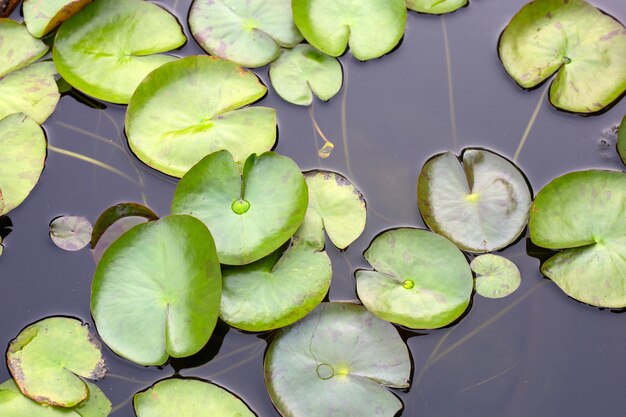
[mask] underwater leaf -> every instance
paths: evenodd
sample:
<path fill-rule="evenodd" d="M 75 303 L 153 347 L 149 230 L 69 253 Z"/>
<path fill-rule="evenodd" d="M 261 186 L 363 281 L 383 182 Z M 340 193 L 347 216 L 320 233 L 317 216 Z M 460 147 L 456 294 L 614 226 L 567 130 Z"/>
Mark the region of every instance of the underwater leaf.
<path fill-rule="evenodd" d="M 431 14 L 444 14 L 453 12 L 464 6 L 468 5 L 468 0 L 406 0 L 406 4 L 409 9 L 417 12 Z"/>
<path fill-rule="evenodd" d="M 227 149 L 234 157 L 236 162 L 241 166 L 249 155 L 270 150 L 276 141 L 276 113 L 274 109 L 263 107 L 253 107 L 241 108 L 263 97 L 267 90 L 254 73 L 246 70 L 229 61 L 207 56 L 191 56 L 163 66 L 149 75 L 138 87 L 130 102 L 126 118 L 126 131 L 131 149 L 146 164 L 169 175 L 180 177 L 205 156 L 220 149 Z"/>
<path fill-rule="evenodd" d="M 92 250 L 92 256 L 96 264 L 100 261 L 105 251 L 115 240 L 132 228 L 139 224 L 147 222 L 147 218 L 132 216 L 130 217 L 125 217 L 121 218 L 107 228 L 99 239 L 96 245 Z"/>
<path fill-rule="evenodd" d="M 626 165 L 626 116 L 625 116 L 620 126 L 618 131 L 617 148 L 619 154 L 624 164 Z"/>
<path fill-rule="evenodd" d="M 93 249 L 97 246 L 100 239 L 111 226 L 123 218 L 134 217 L 142 217 L 150 221 L 158 220 L 159 216 L 149 208 L 137 203 L 128 202 L 126 203 L 120 203 L 105 210 L 98 218 L 94 226 L 92 235 L 90 239 L 91 248 Z"/>
<path fill-rule="evenodd" d="M 519 270 L 513 262 L 501 256 L 489 254 L 477 256 L 470 264 L 470 267 L 476 275 L 476 292 L 484 297 L 491 298 L 500 298 L 505 297 L 513 293 L 519 286 L 521 282 L 521 278 Z"/>
<path fill-rule="evenodd" d="M 267 353 L 265 360 L 265 383 L 272 401 L 280 413 L 286 417 L 335 416 L 365 416 L 394 417 L 402 408 L 402 402 L 384 387 L 408 388 L 411 369 L 411 362 L 407 347 L 392 324 L 378 319 L 361 306 L 347 303 L 323 303 L 304 319 L 278 332 Z"/>
<path fill-rule="evenodd" d="M 584 113 L 598 112 L 619 98 L 626 90 L 626 28 L 619 22 L 583 0 L 543 0 L 529 2 L 512 19 L 500 38 L 498 49 L 503 65 L 511 77 L 523 88 L 534 88 L 556 73 L 550 88 L 550 101 L 557 108 L 571 112 Z"/>
<path fill-rule="evenodd" d="M 56 29 L 59 25 L 86 6 L 91 0 L 24 0 L 22 9 L 25 23 L 28 29 L 33 36 L 40 38 Z"/>
<path fill-rule="evenodd" d="M 60 216 L 51 221 L 49 234 L 51 239 L 56 246 L 67 251 L 77 251 L 82 249 L 89 244 L 93 228 L 88 219 L 78 216 Z"/>
<path fill-rule="evenodd" d="M 21 69 L 43 57 L 48 51 L 48 46 L 40 40 L 35 38 L 30 34 L 25 26 L 10 19 L 0 19 L 0 78 L 14 71 Z"/>

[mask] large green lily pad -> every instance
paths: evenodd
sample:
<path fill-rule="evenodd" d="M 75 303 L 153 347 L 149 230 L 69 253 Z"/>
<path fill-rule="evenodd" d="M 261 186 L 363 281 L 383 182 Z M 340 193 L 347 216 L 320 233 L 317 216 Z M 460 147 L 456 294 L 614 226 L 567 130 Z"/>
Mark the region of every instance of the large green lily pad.
<path fill-rule="evenodd" d="M 444 14 L 453 12 L 464 6 L 468 5 L 468 0 L 406 0 L 406 4 L 409 9 L 417 12 L 431 14 Z"/>
<path fill-rule="evenodd" d="M 359 270 L 356 274 L 358 296 L 365 306 L 369 310 L 379 318 L 411 328 L 426 329 L 443 327 L 453 322 L 463 314 L 468 307 L 473 287 L 473 277 L 465 256 L 448 239 L 428 231 L 409 228 L 401 228 L 387 231 L 376 237 L 364 255 L 375 270 Z"/>
<path fill-rule="evenodd" d="M 89 388 L 81 378 L 96 379 L 102 378 L 106 372 L 99 343 L 90 332 L 87 325 L 78 320 L 64 317 L 52 317 L 37 322 L 22 330 L 18 336 L 10 342 L 7 352 L 7 362 L 11 375 L 23 394 L 40 403 L 63 407 L 73 407 L 89 397 Z"/>
<path fill-rule="evenodd" d="M 550 101 L 556 107 L 563 110 L 580 113 L 598 112 L 616 100 L 626 89 L 626 29 L 621 23 L 582 0 L 544 0 L 529 2 L 514 16 L 500 38 L 498 52 L 507 72 L 523 88 L 533 88 L 557 73 L 550 87 Z"/>
<path fill-rule="evenodd" d="M 265 95 L 266 88 L 253 73 L 245 70 L 230 61 L 204 56 L 191 56 L 163 66 L 149 75 L 140 85 L 131 100 L 126 117 L 126 131 L 131 149 L 146 164 L 166 174 L 180 177 L 205 156 L 218 150 L 225 149 L 232 153 L 237 163 L 241 165 L 249 155 L 270 150 L 276 141 L 276 114 L 274 109 L 259 107 L 240 108 L 252 103 Z"/>
<path fill-rule="evenodd" d="M 25 26 L 10 19 L 0 19 L 0 77 L 3 77 L 11 72 L 21 69 L 43 57 L 48 51 L 48 46 L 40 40 L 32 37 Z"/>
<path fill-rule="evenodd" d="M 293 22 L 291 6 L 291 0 L 194 0 L 189 15 L 189 24 L 192 34 L 201 47 L 209 53 L 234 62 L 246 67 L 259 67 L 270 63 L 280 55 L 281 47 L 289 48 L 293 47 L 302 41 L 302 36 Z"/>
<path fill-rule="evenodd" d="M 490 254 L 485 254 L 477 257 L 470 262 L 470 267 L 476 275 L 476 292 L 482 296 L 488 298 L 500 298 L 505 297 L 513 293 L 519 286 L 521 282 L 521 276 L 518 268 L 513 262 L 501 256 Z"/>
<path fill-rule="evenodd" d="M 192 168 L 181 180 L 176 189 L 172 204 L 172 213 L 180 213 L 189 214 L 202 220 L 212 232 L 215 239 L 220 262 L 229 265 L 244 265 L 258 260 L 274 252 L 293 236 L 303 221 L 307 209 L 308 197 L 306 182 L 297 165 L 289 158 L 270 152 L 259 155 L 251 155 L 246 162 L 242 176 L 232 156 L 228 151 L 222 150 L 209 155 Z"/>
<path fill-rule="evenodd" d="M 91 311 L 100 335 L 106 344 L 119 355 L 141 365 L 162 365 L 171 357 L 187 357 L 200 351 L 210 338 L 217 321 L 221 291 L 221 274 L 214 243 L 210 231 L 198 220 L 189 216 L 169 216 L 156 221 L 135 226 L 115 241 L 105 252 L 97 268 L 92 286 Z"/>
<path fill-rule="evenodd" d="M 626 163 L 626 116 L 625 116 L 619 128 L 618 132 L 617 147 L 618 153 L 625 165 Z"/>
<path fill-rule="evenodd" d="M 591 170 L 570 173 L 555 179 L 539 192 L 532 206 L 529 227 L 532 242 L 541 247 L 561 251 L 546 261 L 541 268 L 542 273 L 553 281 L 568 295 L 582 302 L 600 307 L 617 308 L 626 308 L 626 173 L 620 172 Z"/>
<path fill-rule="evenodd" d="M 488 252 L 506 247 L 520 236 L 527 224 L 532 197 L 531 192 L 524 176 L 515 165 L 506 159 L 490 151 L 479 149 L 467 149 L 463 152 L 461 163 L 453 153 L 447 152 L 430 159 L 423 167 L 418 180 L 418 206 L 425 223 L 435 232 L 448 238 L 463 250 L 477 253 Z"/>
<path fill-rule="evenodd" d="M 379 57 L 391 51 L 399 42 L 403 36 L 406 22 L 406 6 L 404 0 L 363 0 L 358 2 L 351 0 L 292 0 L 292 4 L 294 20 L 298 28 L 309 43 L 326 54 L 333 56 L 341 56 L 349 45 L 353 56 L 363 61 Z"/>
<path fill-rule="evenodd" d="M 282 415 L 292 417 L 325 416 L 347 417 L 367 416 L 394 417 L 402 407 L 401 401 L 384 387 L 408 388 L 411 369 L 411 362 L 408 350 L 397 331 L 391 324 L 378 319 L 361 306 L 347 303 L 323 303 L 306 318 L 279 332 L 270 346 L 265 359 L 265 382 L 272 401 Z"/>
<path fill-rule="evenodd" d="M 61 76 L 70 84 L 77 89 L 96 98 L 115 103 L 126 104 L 142 79 L 152 71 L 164 64 L 178 58 L 163 53 L 181 47 L 187 41 L 175 17 L 160 7 L 148 1 L 138 0 L 95 0 L 62 24 L 57 33 L 53 51 L 54 62 Z"/>
<path fill-rule="evenodd" d="M 40 38 L 54 30 L 70 17 L 78 12 L 93 0 L 24 0 L 22 9 L 25 23 L 28 29 L 33 36 Z"/>

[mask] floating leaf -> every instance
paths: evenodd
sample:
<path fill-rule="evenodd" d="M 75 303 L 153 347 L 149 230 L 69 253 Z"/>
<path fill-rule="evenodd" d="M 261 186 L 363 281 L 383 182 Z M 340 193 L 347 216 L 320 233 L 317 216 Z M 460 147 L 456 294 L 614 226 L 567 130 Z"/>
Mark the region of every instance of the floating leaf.
<path fill-rule="evenodd" d="M 378 319 L 361 306 L 345 303 L 323 303 L 306 318 L 279 332 L 268 350 L 265 362 L 265 378 L 267 389 L 274 404 L 283 416 L 297 417 L 320 416 L 366 416 L 393 417 L 401 410 L 403 403 L 384 387 L 408 388 L 411 369 L 411 362 L 407 348 L 396 330 L 391 324 Z"/>
<path fill-rule="evenodd" d="M 200 351 L 210 338 L 217 321 L 221 291 L 221 276 L 219 263 L 211 233 L 200 221 L 189 216 L 169 216 L 154 222 L 145 223 L 134 227 L 119 238 L 106 250 L 97 268 L 92 286 L 91 311 L 100 335 L 106 344 L 119 355 L 141 365 L 162 365 L 171 357 L 187 357 Z"/>
<path fill-rule="evenodd" d="M 24 0 L 22 9 L 26 26 L 33 36 L 40 38 L 51 32 L 59 26 L 66 20 L 78 12 L 93 0 Z"/>
<path fill-rule="evenodd" d="M 172 205 L 172 213 L 177 214 L 183 213 L 192 215 L 202 220 L 213 233 L 221 263 L 231 265 L 241 265 L 248 264 L 269 255 L 283 245 L 297 231 L 305 216 L 308 200 L 307 186 L 303 176 L 298 167 L 291 159 L 271 152 L 251 156 L 247 159 L 242 176 L 230 152 L 222 150 L 209 155 L 192 168 L 181 180 L 177 186 Z"/>
<path fill-rule="evenodd" d="M 140 204 L 128 202 L 129 203 L 121 203 L 108 208 L 99 216 L 94 226 L 92 235 L 90 239 L 90 243 L 92 250 L 96 247 L 100 239 L 110 227 L 121 219 L 131 217 L 142 217 L 151 221 L 158 220 L 159 216 L 149 208 Z"/>
<path fill-rule="evenodd" d="M 230 151 L 238 164 L 242 164 L 250 154 L 271 150 L 276 140 L 276 114 L 274 109 L 262 107 L 238 108 L 252 103 L 265 95 L 266 88 L 253 73 L 245 70 L 230 61 L 204 56 L 191 56 L 163 66 L 149 75 L 139 86 L 130 103 L 126 119 L 126 131 L 131 149 L 144 163 L 166 174 L 180 177 L 205 156 L 213 152 L 223 149 Z"/>
<path fill-rule="evenodd" d="M 505 297 L 513 293 L 519 286 L 521 282 L 520 272 L 515 264 L 506 258 L 500 256 L 489 254 L 477 256 L 469 265 L 476 275 L 476 292 L 484 297 L 491 298 L 500 298 Z"/>
<path fill-rule="evenodd" d="M 444 14 L 453 12 L 468 5 L 468 0 L 406 0 L 406 4 L 409 9 L 422 13 L 433 14 Z"/>
<path fill-rule="evenodd" d="M 75 216 L 62 216 L 54 219 L 50 224 L 50 228 L 49 235 L 56 246 L 67 251 L 77 251 L 82 249 L 89 244 L 93 228 L 89 220 L 83 217 Z"/>
<path fill-rule="evenodd" d="M 565 293 L 578 300 L 598 307 L 619 308 L 626 308 L 626 274 L 626 177 L 626 173 L 620 172 L 591 170 L 570 173 L 555 179 L 539 192 L 531 209 L 529 228 L 532 242 L 541 247 L 561 251 L 546 261 L 541 268 L 541 272 L 556 283 Z"/>
<path fill-rule="evenodd" d="M 234 62 L 246 67 L 259 67 L 270 63 L 280 55 L 281 47 L 291 48 L 302 41 L 302 36 L 296 28 L 292 18 L 291 0 L 194 0 L 189 15 L 189 24 L 192 34 L 201 47 L 209 53 Z"/>
<path fill-rule="evenodd" d="M 544 0 L 529 2 L 514 16 L 499 40 L 499 54 L 507 72 L 523 88 L 533 88 L 557 73 L 550 87 L 550 101 L 557 108 L 573 112 L 584 113 L 598 112 L 619 98 L 626 89 L 626 29 L 621 23 L 582 0 Z"/>
<path fill-rule="evenodd" d="M 333 56 L 338 56 L 343 54 L 349 44 L 352 54 L 358 59 L 363 61 L 379 57 L 391 51 L 400 41 L 404 33 L 406 18 L 406 8 L 404 0 L 364 0 L 356 2 L 351 0 L 292 0 L 292 4 L 294 20 L 298 28 L 309 43 L 326 54 Z"/>
<path fill-rule="evenodd" d="M 620 126 L 618 133 L 617 146 L 618 152 L 624 164 L 626 164 L 626 116 L 625 116 Z"/>
<path fill-rule="evenodd" d="M 7 353 L 7 362 L 11 375 L 23 394 L 40 403 L 63 407 L 73 407 L 89 397 L 89 388 L 81 378 L 96 379 L 102 378 L 106 372 L 99 343 L 90 332 L 87 325 L 78 320 L 64 317 L 52 317 L 37 322 L 25 328 L 9 345 Z"/>
<path fill-rule="evenodd" d="M 178 59 L 173 56 L 161 54 L 181 46 L 187 41 L 175 17 L 160 7 L 148 1 L 136 0 L 95 0 L 62 24 L 57 33 L 53 51 L 53 58 L 59 72 L 64 79 L 75 88 L 98 99 L 121 104 L 128 103 L 132 94 L 145 76 L 155 69 L 166 63 Z"/>
<path fill-rule="evenodd" d="M 133 217 L 125 217 L 118 220 L 109 227 L 102 235 L 99 239 L 96 245 L 92 250 L 92 255 L 95 262 L 99 263 L 105 251 L 112 243 L 129 230 L 139 224 L 144 223 L 148 220 L 143 217 Z"/>
<path fill-rule="evenodd" d="M 525 178 L 516 166 L 506 159 L 490 151 L 479 149 L 467 149 L 463 151 L 461 164 L 453 153 L 447 152 L 436 156 L 428 161 L 423 167 L 418 180 L 418 206 L 426 224 L 435 232 L 448 238 L 463 250 L 477 253 L 488 252 L 505 247 L 517 239 L 523 231 L 527 223 L 532 196 Z"/>
<path fill-rule="evenodd" d="M 3 39 L 0 43 L 0 78 L 14 71 L 21 69 L 43 57 L 48 51 L 48 46 L 40 40 L 32 37 L 25 26 L 10 19 L 0 19 L 0 39 Z"/>
<path fill-rule="evenodd" d="M 375 270 L 359 270 L 356 274 L 358 296 L 368 310 L 375 314 L 379 318 L 411 328 L 420 329 L 439 328 L 452 323 L 464 313 L 468 306 L 473 288 L 473 278 L 467 261 L 462 253 L 447 239 L 429 231 L 409 228 L 401 228 L 387 231 L 376 237 L 364 255 Z"/>

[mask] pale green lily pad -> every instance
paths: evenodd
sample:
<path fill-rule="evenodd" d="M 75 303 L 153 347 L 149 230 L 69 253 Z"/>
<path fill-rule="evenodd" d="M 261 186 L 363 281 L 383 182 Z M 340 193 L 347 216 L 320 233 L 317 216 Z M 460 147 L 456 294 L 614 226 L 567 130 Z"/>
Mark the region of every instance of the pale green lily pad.
<path fill-rule="evenodd" d="M 443 327 L 453 322 L 463 314 L 469 305 L 471 295 L 473 288 L 473 277 L 465 256 L 448 239 L 428 231 L 409 228 L 401 228 L 387 231 L 376 237 L 363 255 L 375 270 L 358 270 L 356 274 L 358 296 L 368 310 L 381 319 L 416 329 L 429 329 Z"/>
<path fill-rule="evenodd" d="M 347 417 L 377 416 L 382 417 L 394 417 L 402 408 L 402 402 L 384 387 L 408 388 L 411 369 L 411 362 L 408 350 L 394 326 L 375 317 L 361 306 L 347 303 L 323 303 L 306 318 L 279 332 L 270 346 L 265 359 L 265 383 L 272 400 L 281 415 L 292 417 L 326 416 Z"/>
<path fill-rule="evenodd" d="M 7 354 L 7 362 L 11 375 L 23 394 L 40 403 L 63 407 L 73 407 L 89 397 L 89 388 L 81 378 L 96 379 L 102 378 L 106 372 L 99 343 L 90 332 L 88 326 L 78 320 L 64 317 L 52 317 L 37 322 L 22 330 L 18 336 L 10 342 Z"/>
<path fill-rule="evenodd" d="M 453 12 L 468 5 L 468 0 L 406 0 L 406 4 L 409 9 L 417 12 L 429 14 L 444 14 Z"/>
<path fill-rule="evenodd" d="M 550 88 L 550 101 L 556 107 L 563 110 L 580 113 L 598 112 L 619 98 L 626 89 L 626 29 L 621 23 L 582 0 L 544 0 L 529 2 L 514 16 L 499 40 L 499 54 L 506 71 L 523 88 L 534 88 L 556 73 Z"/>
<path fill-rule="evenodd" d="M 276 141 L 276 113 L 274 109 L 263 107 L 241 108 L 263 97 L 267 90 L 254 73 L 246 70 L 229 61 L 205 56 L 191 56 L 163 66 L 149 75 L 138 87 L 130 102 L 126 118 L 126 131 L 131 149 L 146 164 L 169 175 L 180 177 L 205 156 L 218 150 L 225 149 L 231 152 L 238 164 L 242 165 L 249 155 L 270 150 Z"/>
<path fill-rule="evenodd" d="M 66 20 L 78 12 L 93 0 L 24 0 L 22 9 L 25 23 L 28 29 L 33 36 L 40 38 L 51 32 L 59 26 Z"/>
<path fill-rule="evenodd" d="M 6 214 L 21 204 L 30 193 L 38 181 L 44 167 L 47 143 L 43 130 L 35 121 L 23 114 L 17 113 L 0 120 L 0 192 L 2 193 L 3 207 L 0 211 L 0 215 Z"/>
<path fill-rule="evenodd" d="M 338 60 L 325 54 L 306 44 L 301 44 L 290 50 L 285 50 L 277 61 L 272 63 L 269 73 L 272 84 L 277 93 L 288 102 L 299 105 L 311 105 L 314 94 L 322 100 L 327 101 L 337 94 L 343 85 L 343 75 L 342 68 Z"/>
<path fill-rule="evenodd" d="M 618 131 L 617 148 L 618 152 L 624 164 L 626 164 L 626 116 L 625 116 L 620 126 Z"/>
<path fill-rule="evenodd" d="M 293 21 L 291 7 L 291 0 L 194 0 L 189 15 L 189 26 L 194 37 L 203 49 L 211 54 L 237 63 L 246 67 L 259 67 L 270 63 L 280 55 L 281 47 L 292 48 L 303 40 Z"/>
<path fill-rule="evenodd" d="M 251 156 L 247 159 L 242 176 L 230 152 L 222 150 L 209 155 L 191 169 L 181 180 L 176 189 L 172 204 L 172 214 L 189 214 L 202 220 L 212 232 L 215 239 L 220 262 L 229 265 L 244 265 L 258 260 L 272 253 L 289 240 L 299 228 L 305 216 L 308 202 L 308 196 L 306 182 L 297 165 L 290 158 L 270 152 Z"/>
<path fill-rule="evenodd" d="M 566 294 L 575 299 L 598 307 L 619 308 L 626 308 L 626 172 L 590 170 L 570 173 L 555 179 L 539 192 L 532 206 L 529 227 L 532 242 L 541 247 L 561 251 L 546 261 L 541 268 L 541 272 L 556 283 Z"/>
<path fill-rule="evenodd" d="M 50 224 L 50 229 L 49 234 L 51 239 L 57 247 L 67 251 L 77 251 L 82 249 L 90 243 L 93 228 L 88 219 L 80 216 L 62 216 L 54 219 Z"/>
<path fill-rule="evenodd" d="M 335 57 L 343 54 L 349 44 L 353 56 L 363 61 L 379 57 L 391 51 L 400 41 L 404 33 L 406 21 L 406 6 L 404 0 L 362 0 L 357 2 L 352 0 L 292 0 L 292 4 L 294 20 L 298 28 L 309 43 L 324 53 Z"/>
<path fill-rule="evenodd" d="M 420 212 L 425 222 L 431 230 L 448 238 L 463 250 L 476 253 L 490 252 L 506 247 L 519 237 L 527 224 L 532 197 L 531 192 L 524 176 L 515 165 L 506 159 L 490 151 L 479 149 L 465 149 L 460 162 L 452 152 L 447 152 L 430 159 L 423 167 L 418 180 L 418 204 Z"/>
<path fill-rule="evenodd" d="M 476 275 L 476 292 L 482 296 L 488 298 L 503 298 L 513 293 L 519 286 L 521 282 L 521 276 L 518 268 L 513 262 L 501 256 L 490 254 L 485 254 L 477 257 L 470 263 L 470 267 Z"/>
<path fill-rule="evenodd" d="M 175 17 L 165 10 L 149 1 L 135 0 L 95 0 L 62 24 L 57 33 L 53 51 L 54 62 L 61 76 L 71 85 L 82 92 L 99 99 L 115 103 L 126 104 L 139 84 L 150 72 L 164 64 L 178 59 L 173 56 L 161 54 L 181 46 L 187 41 Z"/>
<path fill-rule="evenodd" d="M 12 72 L 21 69 L 43 57 L 48 51 L 48 46 L 40 40 L 32 37 L 25 26 L 10 19 L 0 19 L 0 77 L 3 77 Z"/>
<path fill-rule="evenodd" d="M 200 221 L 189 216 L 169 216 L 156 221 L 135 226 L 116 240 L 105 252 L 97 268 L 92 286 L 91 309 L 98 331 L 103 340 L 115 353 L 140 365 L 162 365 L 171 357 L 188 357 L 200 351 L 209 340 L 217 321 L 221 291 L 221 276 L 220 267 L 211 233 Z"/>

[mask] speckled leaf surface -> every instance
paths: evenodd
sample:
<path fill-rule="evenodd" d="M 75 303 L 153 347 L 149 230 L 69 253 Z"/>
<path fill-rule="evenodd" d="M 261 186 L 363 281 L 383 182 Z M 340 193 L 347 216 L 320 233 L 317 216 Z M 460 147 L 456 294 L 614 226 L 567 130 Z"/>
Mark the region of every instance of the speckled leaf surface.
<path fill-rule="evenodd" d="M 40 38 L 56 29 L 59 25 L 86 6 L 91 0 L 24 0 L 22 9 L 25 23 L 28 29 L 33 36 Z"/>
<path fill-rule="evenodd" d="M 0 77 L 3 77 L 13 71 L 23 68 L 36 61 L 47 53 L 49 48 L 46 44 L 36 38 L 32 37 L 25 26 L 10 19 L 0 19 Z"/>
<path fill-rule="evenodd" d="M 444 14 L 453 12 L 469 4 L 468 0 L 406 0 L 406 4 L 409 9 L 417 12 L 429 14 Z"/>
<path fill-rule="evenodd" d="M 617 148 L 619 154 L 624 164 L 626 165 L 626 115 L 621 123 L 618 131 Z"/>
<path fill-rule="evenodd" d="M 521 278 L 520 273 L 516 265 L 508 259 L 501 256 L 490 254 L 485 254 L 477 257 L 470 262 L 470 267 L 476 275 L 476 282 L 475 287 L 477 293 L 486 298 L 500 298 L 505 297 L 513 293 L 519 286 L 521 282 Z"/>
<path fill-rule="evenodd" d="M 61 216 L 54 219 L 50 224 L 50 229 L 49 234 L 51 239 L 56 246 L 67 251 L 77 251 L 82 249 L 89 244 L 91 237 L 93 228 L 88 219 L 80 216 Z"/>

